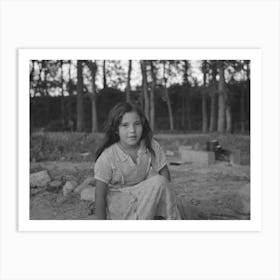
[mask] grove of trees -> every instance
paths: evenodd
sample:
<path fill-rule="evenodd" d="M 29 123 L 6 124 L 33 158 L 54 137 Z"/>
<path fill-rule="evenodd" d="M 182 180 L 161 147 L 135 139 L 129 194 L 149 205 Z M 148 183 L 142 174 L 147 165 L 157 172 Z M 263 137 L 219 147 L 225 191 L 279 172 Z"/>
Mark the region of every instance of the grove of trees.
<path fill-rule="evenodd" d="M 210 132 L 229 133 L 235 132 L 247 134 L 250 130 L 250 60 L 104 60 L 31 60 L 30 65 L 30 115 L 31 131 L 43 130 L 48 131 L 102 132 L 109 110 L 119 101 L 127 101 L 139 104 L 142 108 L 154 131 L 186 132 L 191 131 L 206 133 Z"/>

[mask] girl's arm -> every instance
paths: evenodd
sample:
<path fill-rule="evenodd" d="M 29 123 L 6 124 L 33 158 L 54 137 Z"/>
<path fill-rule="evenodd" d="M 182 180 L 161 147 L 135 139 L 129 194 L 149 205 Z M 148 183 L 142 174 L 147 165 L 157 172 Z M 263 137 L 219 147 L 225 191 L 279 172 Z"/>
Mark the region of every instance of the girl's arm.
<path fill-rule="evenodd" d="M 95 198 L 96 214 L 96 219 L 99 220 L 106 220 L 106 198 L 108 186 L 108 184 L 98 180 L 96 180 Z"/>
<path fill-rule="evenodd" d="M 163 176 L 170 182 L 171 180 L 171 178 L 169 170 L 167 165 L 165 165 L 159 172 L 159 174 Z"/>

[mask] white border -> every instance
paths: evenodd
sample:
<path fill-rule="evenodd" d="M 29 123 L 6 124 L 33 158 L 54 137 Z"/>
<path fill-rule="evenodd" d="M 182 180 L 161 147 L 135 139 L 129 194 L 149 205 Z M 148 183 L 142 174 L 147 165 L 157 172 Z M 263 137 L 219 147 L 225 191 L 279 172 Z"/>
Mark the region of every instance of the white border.
<path fill-rule="evenodd" d="M 18 230 L 21 231 L 261 231 L 262 227 L 262 159 L 261 151 L 262 143 L 262 90 L 262 76 L 261 53 L 261 49 L 148 49 L 138 49 L 133 49 L 18 49 L 18 74 L 19 84 L 18 91 L 19 103 L 18 122 L 19 138 L 18 145 L 19 157 L 18 164 L 19 176 L 18 180 L 19 184 L 18 189 L 19 198 L 18 217 Z M 65 220 L 39 220 L 29 220 L 29 103 L 29 61 L 31 60 L 82 59 L 166 59 L 174 59 L 178 60 L 183 59 L 194 60 L 209 59 L 237 60 L 241 59 L 251 60 L 251 220 L 217 221 L 209 220 L 211 221 L 202 220 L 192 221 L 188 220 L 180 221 L 165 221 L 161 222 L 149 221 L 127 221 Z"/>

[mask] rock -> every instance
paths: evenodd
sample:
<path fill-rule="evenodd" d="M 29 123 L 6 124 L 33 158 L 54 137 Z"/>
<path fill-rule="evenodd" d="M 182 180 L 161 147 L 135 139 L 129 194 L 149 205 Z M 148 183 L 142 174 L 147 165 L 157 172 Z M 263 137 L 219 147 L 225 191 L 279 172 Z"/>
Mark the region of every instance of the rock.
<path fill-rule="evenodd" d="M 68 175 L 63 175 L 62 178 L 63 180 L 68 181 L 77 181 L 76 177 L 74 175 L 68 174 L 70 175 L 66 174 Z"/>
<path fill-rule="evenodd" d="M 63 182 L 64 181 L 57 180 L 53 180 L 55 181 L 50 182 L 49 187 L 54 188 L 58 188 L 62 186 Z"/>
<path fill-rule="evenodd" d="M 83 183 L 79 185 L 74 189 L 75 194 L 76 193 L 81 193 L 82 190 L 86 188 L 89 188 L 90 186 L 90 185 Z"/>
<path fill-rule="evenodd" d="M 179 149 L 179 154 L 182 160 L 186 162 L 191 162 L 195 164 L 202 165 L 210 165 L 215 163 L 215 154 L 214 152 L 202 151 L 194 150 L 190 150 L 184 146 L 180 146 Z"/>
<path fill-rule="evenodd" d="M 95 187 L 90 187 L 83 189 L 81 192 L 81 200 L 84 200 L 95 201 Z"/>
<path fill-rule="evenodd" d="M 56 192 L 58 192 L 61 187 L 62 187 L 63 183 L 63 181 L 59 180 L 53 180 L 55 181 L 51 181 L 47 187 L 47 191 Z"/>
<path fill-rule="evenodd" d="M 70 193 L 76 188 L 77 184 L 77 182 L 75 181 L 67 181 L 63 187 L 63 195 L 66 196 Z"/>
<path fill-rule="evenodd" d="M 95 186 L 96 185 L 96 181 L 94 177 L 93 176 L 89 176 L 91 177 L 87 177 L 84 181 L 83 184 L 85 184 Z"/>
<path fill-rule="evenodd" d="M 83 182 L 83 183 L 76 187 L 74 191 L 76 193 L 81 193 L 82 190 L 86 188 L 89 188 L 95 186 L 95 178 L 93 177 L 87 177 Z"/>
<path fill-rule="evenodd" d="M 37 188 L 31 188 L 30 190 L 30 194 L 31 196 L 35 196 L 35 195 L 39 194 L 45 190 L 43 188 L 39 188 L 35 187 Z"/>
<path fill-rule="evenodd" d="M 30 187 L 46 187 L 51 180 L 51 179 L 47 171 L 45 170 L 42 171 L 30 174 Z"/>

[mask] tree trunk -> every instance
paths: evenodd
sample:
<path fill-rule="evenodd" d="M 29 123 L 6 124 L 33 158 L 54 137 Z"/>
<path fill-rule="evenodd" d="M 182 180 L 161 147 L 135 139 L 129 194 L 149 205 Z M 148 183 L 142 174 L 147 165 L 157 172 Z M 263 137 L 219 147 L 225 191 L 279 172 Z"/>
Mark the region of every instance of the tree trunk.
<path fill-rule="evenodd" d="M 243 92 L 242 91 L 243 96 L 244 104 L 242 108 L 243 108 L 244 119 L 244 123 L 242 125 L 241 131 L 244 132 L 245 132 L 246 128 L 245 125 L 245 121 L 246 121 L 248 117 L 249 122 L 250 120 L 250 60 L 246 60 L 245 62 L 246 66 L 246 75 L 247 81 L 246 86 Z M 244 126 L 244 131 L 243 129 Z"/>
<path fill-rule="evenodd" d="M 192 129 L 191 112 L 191 97 L 189 94 L 189 87 L 188 74 L 189 64 L 188 60 L 184 60 L 185 64 L 184 71 L 184 85 L 185 85 L 184 89 L 182 105 L 182 117 L 183 129 L 185 126 L 185 119 L 187 124 L 187 129 L 190 130 Z"/>
<path fill-rule="evenodd" d="M 72 132 L 74 131 L 74 122 L 72 114 L 72 100 L 71 96 L 73 95 L 72 88 L 71 83 L 72 85 L 71 72 L 71 60 L 68 61 L 69 65 L 68 74 L 69 78 L 68 83 L 68 94 L 69 94 L 68 98 L 66 114 L 66 124 L 68 129 Z"/>
<path fill-rule="evenodd" d="M 61 69 L 61 118 L 62 128 L 64 131 L 66 126 L 65 117 L 66 117 L 65 114 L 65 106 L 64 101 L 65 103 L 64 90 L 64 86 L 63 69 L 63 60 L 60 61 Z"/>
<path fill-rule="evenodd" d="M 103 60 L 103 88 L 106 89 L 107 87 L 107 83 L 106 68 L 106 60 Z"/>
<path fill-rule="evenodd" d="M 173 131 L 174 129 L 174 124 L 172 108 L 171 103 L 168 92 L 167 87 L 167 78 L 165 76 L 165 60 L 163 63 L 163 71 L 164 87 L 164 91 L 167 104 L 169 117 L 170 126 L 170 130 Z"/>
<path fill-rule="evenodd" d="M 245 95 L 244 97 L 245 93 L 245 91 L 242 87 L 240 95 L 240 114 L 241 124 L 240 122 L 241 133 L 245 133 Z"/>
<path fill-rule="evenodd" d="M 31 92 L 33 79 L 34 71 L 34 60 L 32 60 L 32 66 L 29 76 L 29 84 L 30 92 L 29 90 L 30 97 L 29 95 L 30 100 L 30 135 L 33 131 L 34 125 L 34 116 L 31 112 L 32 112 L 31 106 L 32 108 L 32 97 Z M 34 91 L 33 97 L 35 97 L 35 93 L 37 92 Z"/>
<path fill-rule="evenodd" d="M 223 61 L 219 61 L 218 64 L 219 78 L 218 91 L 219 95 L 218 104 L 219 105 L 218 110 L 218 132 L 223 133 L 225 132 L 225 120 L 226 110 L 224 93 L 225 91 L 225 87 L 224 70 Z"/>
<path fill-rule="evenodd" d="M 84 131 L 84 117 L 83 98 L 83 61 L 79 60 L 77 62 L 77 131 L 80 132 Z"/>
<path fill-rule="evenodd" d="M 227 133 L 232 133 L 232 117 L 230 101 L 230 92 L 225 83 L 224 81 L 224 96 L 225 108 L 225 112 L 226 128 L 225 128 Z"/>
<path fill-rule="evenodd" d="M 209 132 L 213 132 L 217 130 L 217 92 L 216 90 L 217 86 L 217 82 L 216 78 L 217 72 L 216 63 L 214 66 L 212 63 L 212 77 L 210 95 L 210 123 Z"/>
<path fill-rule="evenodd" d="M 149 98 L 148 91 L 147 78 L 146 61 L 147 60 L 141 60 L 140 63 L 141 63 L 142 79 L 142 88 L 144 100 L 144 113 L 148 121 L 149 121 L 150 113 Z"/>
<path fill-rule="evenodd" d="M 91 71 L 92 81 L 92 92 L 90 95 L 91 99 L 92 117 L 92 128 L 91 130 L 93 133 L 98 131 L 97 113 L 96 102 L 97 91 L 96 90 L 96 77 L 97 67 L 96 62 L 94 62 L 90 60 L 89 63 L 89 67 Z"/>
<path fill-rule="evenodd" d="M 208 131 L 208 121 L 207 112 L 206 95 L 206 78 L 207 72 L 206 65 L 207 61 L 204 60 L 203 63 L 203 68 L 202 66 L 203 74 L 203 82 L 204 88 L 202 92 L 202 132 L 205 133 Z"/>
<path fill-rule="evenodd" d="M 33 78 L 35 67 L 34 69 L 34 65 L 35 61 L 33 60 L 30 62 L 32 63 L 32 67 L 29 74 L 29 83 L 30 87 L 29 85 L 30 91 L 30 98 L 31 96 L 31 89 L 35 87 L 32 87 Z M 35 97 L 35 93 L 34 91 L 34 95 Z"/>
<path fill-rule="evenodd" d="M 152 60 L 150 60 L 151 71 L 152 81 L 152 86 L 150 94 L 150 122 L 151 128 L 154 132 L 155 128 L 155 105 L 154 101 L 155 93 L 156 83 L 156 79 L 155 68 Z"/>
<path fill-rule="evenodd" d="M 130 82 L 131 76 L 132 64 L 132 60 L 129 60 L 128 69 L 127 83 L 126 88 L 126 100 L 127 102 L 131 102 L 130 89 Z"/>
<path fill-rule="evenodd" d="M 42 74 L 43 74 L 43 79 L 41 75 L 42 83 L 42 91 L 44 103 L 44 110 L 45 116 L 44 121 L 45 119 L 45 125 L 49 123 L 50 119 L 50 111 L 49 96 L 47 79 L 47 75 L 48 73 L 46 65 L 46 61 L 44 59 L 42 62 L 42 70 L 40 74 Z"/>
<path fill-rule="evenodd" d="M 228 133 L 232 133 L 232 117 L 231 108 L 229 104 L 226 107 L 226 132 Z"/>

